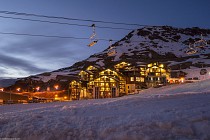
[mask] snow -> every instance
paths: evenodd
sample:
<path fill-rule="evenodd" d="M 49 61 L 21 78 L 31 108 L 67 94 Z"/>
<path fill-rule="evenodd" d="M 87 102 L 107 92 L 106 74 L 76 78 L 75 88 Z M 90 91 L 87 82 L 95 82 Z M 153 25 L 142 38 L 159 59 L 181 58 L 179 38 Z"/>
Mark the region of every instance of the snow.
<path fill-rule="evenodd" d="M 105 60 L 101 60 L 98 62 L 95 63 L 99 65 L 102 67 L 104 67 L 105 66 L 104 61 Z"/>
<path fill-rule="evenodd" d="M 201 38 L 200 34 L 198 35 L 193 35 L 193 36 L 189 34 L 187 35 L 180 31 L 184 29 L 175 28 L 171 28 L 171 30 L 167 30 L 162 27 L 143 27 L 142 29 L 134 30 L 131 36 L 130 37 L 132 38 L 127 38 L 124 40 L 119 41 L 117 46 L 115 46 L 116 50 L 117 53 L 112 57 L 114 57 L 113 61 L 116 62 L 120 61 L 122 55 L 129 56 L 130 59 L 134 55 L 134 51 L 137 56 L 137 57 L 141 57 L 145 58 L 144 56 L 148 57 L 153 58 L 152 54 L 148 52 L 152 50 L 156 52 L 161 55 L 165 55 L 168 53 L 172 53 L 178 57 L 178 58 L 182 58 L 185 60 L 181 61 L 175 62 L 176 60 L 172 61 L 168 61 L 171 66 L 176 64 L 188 62 L 192 62 L 194 64 L 200 62 L 207 64 L 210 64 L 208 57 L 209 52 L 210 54 L 210 50 L 209 43 L 205 50 L 202 50 L 198 48 L 198 53 L 190 55 L 186 54 L 185 50 L 188 50 L 188 44 L 184 43 L 190 39 L 197 39 Z M 57 75 L 61 75 L 65 76 L 74 75 L 78 74 L 83 68 L 83 65 L 75 67 L 70 67 L 66 69 L 61 69 L 60 72 L 51 72 L 51 76 L 35 75 L 35 76 L 39 78 L 31 78 L 34 80 L 41 80 L 45 82 L 47 82 L 52 79 L 55 80 Z M 107 56 L 108 48 L 107 49 L 101 52 L 95 54 L 83 61 L 86 62 L 90 62 L 94 64 L 94 63 L 102 67 L 105 67 L 105 61 L 103 60 Z M 150 39 L 147 35 L 144 36 L 138 35 L 139 30 L 149 31 L 153 35 L 158 33 L 159 35 L 161 38 Z M 203 39 L 209 41 L 210 35 L 210 34 L 207 34 L 207 36 L 203 36 Z M 176 36 L 180 36 L 180 38 L 177 42 L 172 39 Z M 199 57 L 195 56 L 199 54 Z M 189 58 L 191 57 L 197 57 L 195 58 Z M 183 30 L 187 31 L 187 29 Z M 164 38 L 164 40 L 161 39 Z M 167 41 L 165 41 L 166 38 Z"/>
<path fill-rule="evenodd" d="M 203 80 L 210 79 L 210 67 L 206 67 L 202 68 L 191 67 L 190 69 L 183 69 L 182 71 L 187 73 L 187 74 L 185 78 L 185 79 L 197 77 L 199 80 Z M 202 69 L 206 69 L 207 71 L 208 72 L 204 75 L 200 75 L 201 68 Z"/>
<path fill-rule="evenodd" d="M 204 80 L 206 81 L 188 84 L 180 84 L 162 87 L 160 88 L 152 88 L 142 91 L 138 94 L 109 99 L 85 100 L 66 102 L 42 103 L 38 104 L 18 105 L 8 105 L 0 106 L 0 138 L 19 138 L 35 140 L 40 139 L 46 140 L 55 139 L 67 140 L 78 139 L 104 139 L 108 140 L 115 139 L 124 139 L 135 140 L 139 139 L 146 140 L 151 140 L 155 139 L 159 140 L 166 139 L 181 139 L 185 140 L 198 139 L 210 139 L 210 107 L 210 88 L 209 84 L 210 80 Z"/>
<path fill-rule="evenodd" d="M 95 57 L 91 57 L 86 60 L 90 62 L 96 61 L 100 58 Z"/>

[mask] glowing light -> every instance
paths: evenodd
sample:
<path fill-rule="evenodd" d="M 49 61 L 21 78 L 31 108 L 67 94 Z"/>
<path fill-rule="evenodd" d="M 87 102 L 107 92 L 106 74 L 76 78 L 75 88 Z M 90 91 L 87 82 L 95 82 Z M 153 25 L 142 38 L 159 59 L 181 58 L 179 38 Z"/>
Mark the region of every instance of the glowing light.
<path fill-rule="evenodd" d="M 19 92 L 21 88 L 20 88 L 15 89 Z"/>
<path fill-rule="evenodd" d="M 40 89 L 40 87 L 36 87 L 36 91 L 39 91 Z"/>
<path fill-rule="evenodd" d="M 147 67 L 151 67 L 152 65 L 153 64 L 148 64 Z"/>
<path fill-rule="evenodd" d="M 161 63 L 159 67 L 163 68 L 165 66 L 162 64 Z"/>
<path fill-rule="evenodd" d="M 180 82 L 183 83 L 184 83 L 184 78 L 180 78 Z"/>
<path fill-rule="evenodd" d="M 64 99 L 67 99 L 67 96 L 64 96 Z"/>
<path fill-rule="evenodd" d="M 5 88 L 0 88 L 0 92 L 1 90 L 3 93 L 4 89 Z"/>
<path fill-rule="evenodd" d="M 60 86 L 56 85 L 53 87 L 57 90 L 59 87 Z"/>

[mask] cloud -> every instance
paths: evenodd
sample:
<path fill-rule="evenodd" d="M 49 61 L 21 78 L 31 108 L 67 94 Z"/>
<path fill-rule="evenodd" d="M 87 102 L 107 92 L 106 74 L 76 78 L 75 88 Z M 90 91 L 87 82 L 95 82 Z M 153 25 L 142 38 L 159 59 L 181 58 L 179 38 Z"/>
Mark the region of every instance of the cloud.
<path fill-rule="evenodd" d="M 21 70 L 26 72 L 37 73 L 45 71 L 48 71 L 49 69 L 40 68 L 34 65 L 29 61 L 25 60 L 27 59 L 22 59 L 10 56 L 4 55 L 5 54 L 0 54 L 0 62 L 1 72 L 5 74 L 8 73 L 9 73 L 10 69 L 12 69 Z"/>
<path fill-rule="evenodd" d="M 28 75 L 48 71 L 59 69 L 64 67 L 68 67 L 80 60 L 86 59 L 91 53 L 92 49 L 86 46 L 88 40 L 63 39 L 57 38 L 34 37 L 22 36 L 4 35 L 6 36 L 2 36 L 0 44 L 1 53 L 0 54 L 0 67 L 3 66 L 8 67 L 9 72 L 5 68 L 0 70 L 3 73 L 12 73 L 11 70 L 15 73 L 19 73 L 21 76 L 21 72 Z M 61 27 L 53 26 L 54 32 L 49 26 L 40 26 L 29 26 L 19 29 L 10 32 L 25 33 L 40 34 L 49 35 L 72 36 L 78 36 L 76 35 L 71 35 L 69 30 L 64 30 L 67 28 Z M 6 31 L 9 32 L 11 31 Z M 73 33 L 75 32 L 70 32 Z"/>

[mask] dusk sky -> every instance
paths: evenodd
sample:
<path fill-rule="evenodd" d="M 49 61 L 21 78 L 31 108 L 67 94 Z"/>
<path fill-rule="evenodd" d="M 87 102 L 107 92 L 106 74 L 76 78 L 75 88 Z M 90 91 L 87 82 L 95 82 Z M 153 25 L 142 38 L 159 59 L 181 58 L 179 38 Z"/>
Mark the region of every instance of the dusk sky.
<path fill-rule="evenodd" d="M 197 27 L 210 29 L 210 0 L 128 0 L 0 0 L 1 4 L 0 3 L 0 77 L 23 77 L 49 71 L 71 66 L 76 62 L 80 61 L 87 58 L 91 55 L 102 51 L 108 47 L 109 43 L 108 41 L 99 41 L 94 47 L 87 47 L 90 41 L 83 39 L 65 39 L 59 38 L 22 36 L 1 34 L 5 33 L 38 34 L 50 36 L 63 36 L 81 38 L 89 38 L 92 33 L 92 28 L 88 27 L 74 26 L 30 21 L 6 18 L 4 17 L 23 18 L 38 20 L 46 20 L 50 21 L 74 24 L 92 25 L 95 22 L 89 22 L 65 20 L 57 20 L 53 19 L 36 17 L 4 14 L 1 11 L 6 11 L 41 15 L 65 17 L 69 18 L 98 20 L 103 21 L 133 23 L 144 25 L 167 25 L 177 27 Z M 133 30 L 120 30 L 96 28 L 97 37 L 103 39 L 110 40 L 108 39 L 119 40 Z M 142 28 L 138 26 L 132 26 L 95 23 L 98 26 L 103 26 L 134 29 Z"/>

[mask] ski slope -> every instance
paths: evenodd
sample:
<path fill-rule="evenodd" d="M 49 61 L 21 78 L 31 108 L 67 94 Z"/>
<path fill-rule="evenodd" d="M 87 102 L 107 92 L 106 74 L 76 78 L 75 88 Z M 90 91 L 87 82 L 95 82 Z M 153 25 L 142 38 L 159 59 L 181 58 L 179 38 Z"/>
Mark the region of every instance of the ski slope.
<path fill-rule="evenodd" d="M 111 140 L 115 139 L 132 140 L 159 140 L 178 139 L 189 140 L 194 139 L 205 140 L 210 139 L 210 85 L 210 80 L 206 80 L 197 83 L 174 85 L 157 88 L 153 88 L 142 91 L 140 94 L 131 95 L 118 98 L 109 99 L 87 100 L 64 102 L 46 103 L 22 105 L 10 105 L 0 106 L 0 138 L 17 138 L 35 140 L 43 139 L 50 140 L 57 139 L 61 140 L 88 139 L 100 139 Z"/>

